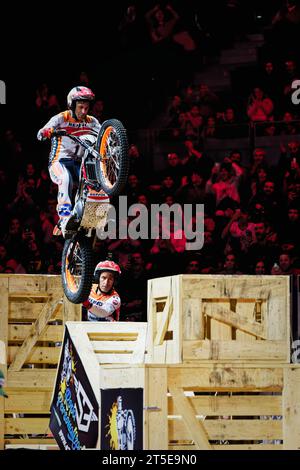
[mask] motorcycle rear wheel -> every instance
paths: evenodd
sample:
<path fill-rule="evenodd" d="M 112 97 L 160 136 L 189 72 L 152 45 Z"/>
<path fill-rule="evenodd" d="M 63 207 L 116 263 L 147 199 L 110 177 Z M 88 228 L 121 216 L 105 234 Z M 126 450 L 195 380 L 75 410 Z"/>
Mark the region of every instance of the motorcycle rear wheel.
<path fill-rule="evenodd" d="M 64 292 L 69 301 L 76 304 L 84 302 L 88 297 L 92 286 L 93 276 L 93 270 L 94 266 L 93 261 L 93 255 L 91 243 L 88 238 L 75 236 L 65 241 L 62 256 L 62 283 Z"/>
<path fill-rule="evenodd" d="M 122 123 L 116 119 L 110 119 L 103 122 L 96 144 L 96 148 L 102 157 L 101 161 L 97 161 L 96 166 L 96 176 L 99 184 L 108 196 L 115 196 L 119 194 L 126 184 L 129 170 L 128 147 L 128 143 L 126 131 Z"/>

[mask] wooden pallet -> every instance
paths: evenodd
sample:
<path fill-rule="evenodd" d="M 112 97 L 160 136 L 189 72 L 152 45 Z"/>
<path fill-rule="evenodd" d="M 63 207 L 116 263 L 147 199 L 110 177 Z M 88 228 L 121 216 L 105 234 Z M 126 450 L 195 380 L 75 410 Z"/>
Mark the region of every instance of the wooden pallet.
<path fill-rule="evenodd" d="M 49 417 L 50 403 L 60 352 L 60 345 L 63 339 L 64 323 L 69 320 L 81 320 L 81 305 L 75 305 L 70 303 L 63 294 L 60 276 L 32 275 L 8 275 L 0 274 L 0 340 L 4 343 L 7 354 L 7 399 L 1 399 L 0 406 L 0 449 L 7 445 L 56 445 L 49 431 Z"/>
<path fill-rule="evenodd" d="M 288 276 L 248 276 L 244 275 L 234 276 L 210 275 L 180 275 L 148 280 L 148 319 L 149 327 L 147 343 L 147 363 L 174 363 L 217 360 L 222 361 L 269 361 L 290 362 L 290 301 Z"/>

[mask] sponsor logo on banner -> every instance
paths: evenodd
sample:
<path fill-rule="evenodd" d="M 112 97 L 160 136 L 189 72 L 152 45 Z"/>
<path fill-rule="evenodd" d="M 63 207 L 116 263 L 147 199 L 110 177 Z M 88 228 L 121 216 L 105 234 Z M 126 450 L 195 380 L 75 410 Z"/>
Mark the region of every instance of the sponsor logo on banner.
<path fill-rule="evenodd" d="M 83 366 L 77 353 L 68 331 L 66 328 L 63 346 L 63 351 L 59 365 L 55 390 L 51 407 L 50 428 L 60 448 L 64 450 L 79 450 L 85 448 L 95 448 L 98 436 L 98 417 L 99 407 Z"/>
<path fill-rule="evenodd" d="M 109 389 L 101 390 L 101 450 L 139 450 L 143 449 L 143 389 L 125 388 L 127 389 Z"/>

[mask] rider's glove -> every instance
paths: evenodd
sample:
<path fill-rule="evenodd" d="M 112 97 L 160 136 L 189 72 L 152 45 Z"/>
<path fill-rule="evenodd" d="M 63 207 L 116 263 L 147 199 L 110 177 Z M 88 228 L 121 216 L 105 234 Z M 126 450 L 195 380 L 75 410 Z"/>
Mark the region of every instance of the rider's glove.
<path fill-rule="evenodd" d="M 88 310 L 90 310 L 92 306 L 92 303 L 88 302 L 90 301 L 88 300 L 85 301 L 81 304 Z"/>
<path fill-rule="evenodd" d="M 46 129 L 42 129 L 39 133 L 39 136 L 40 140 L 44 140 L 49 139 L 51 138 L 54 130 L 53 128 L 44 128 Z"/>

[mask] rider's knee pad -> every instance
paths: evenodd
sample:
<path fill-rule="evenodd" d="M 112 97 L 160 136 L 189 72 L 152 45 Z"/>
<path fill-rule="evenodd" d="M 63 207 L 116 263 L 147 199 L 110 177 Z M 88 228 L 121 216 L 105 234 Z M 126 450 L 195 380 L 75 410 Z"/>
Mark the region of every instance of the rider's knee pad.
<path fill-rule="evenodd" d="M 63 217 L 71 215 L 72 207 L 72 205 L 70 204 L 62 204 L 58 209 L 58 213 L 60 217 Z"/>

